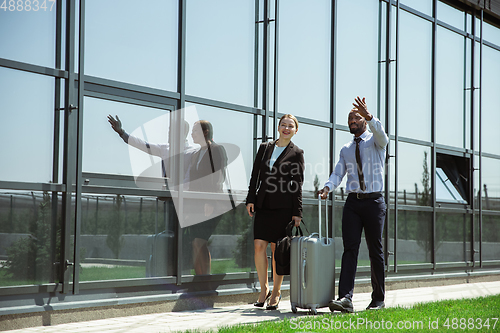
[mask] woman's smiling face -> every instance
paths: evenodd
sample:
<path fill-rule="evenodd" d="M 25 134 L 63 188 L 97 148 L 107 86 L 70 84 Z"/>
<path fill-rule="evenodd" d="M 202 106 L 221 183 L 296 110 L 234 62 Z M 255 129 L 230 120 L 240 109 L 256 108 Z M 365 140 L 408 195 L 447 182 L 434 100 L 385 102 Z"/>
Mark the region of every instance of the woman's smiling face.
<path fill-rule="evenodd" d="M 290 139 L 296 134 L 297 130 L 296 125 L 294 120 L 289 118 L 283 118 L 280 123 L 278 127 L 278 131 L 280 135 L 280 138 L 286 139 Z"/>

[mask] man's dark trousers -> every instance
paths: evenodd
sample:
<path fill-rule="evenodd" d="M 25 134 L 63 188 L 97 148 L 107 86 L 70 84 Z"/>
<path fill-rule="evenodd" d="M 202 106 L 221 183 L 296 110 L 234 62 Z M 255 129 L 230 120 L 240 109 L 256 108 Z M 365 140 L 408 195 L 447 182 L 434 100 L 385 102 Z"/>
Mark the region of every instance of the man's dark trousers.
<path fill-rule="evenodd" d="M 383 196 L 377 198 L 357 199 L 355 193 L 349 195 L 344 205 L 342 221 L 342 234 L 344 250 L 342 258 L 338 297 L 341 298 L 346 297 L 352 299 L 361 237 L 363 228 L 365 231 L 365 237 L 368 247 L 371 266 L 371 280 L 373 289 L 372 296 L 372 300 L 377 301 L 383 301 L 385 297 L 384 270 L 384 256 L 382 242 L 382 234 L 386 213 L 386 205 Z"/>

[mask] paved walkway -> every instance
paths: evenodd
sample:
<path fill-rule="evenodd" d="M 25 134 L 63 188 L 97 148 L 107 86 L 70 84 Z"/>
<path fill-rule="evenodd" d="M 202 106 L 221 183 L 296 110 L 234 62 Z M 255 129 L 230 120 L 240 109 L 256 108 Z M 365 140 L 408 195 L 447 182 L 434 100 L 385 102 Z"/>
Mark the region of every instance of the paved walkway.
<path fill-rule="evenodd" d="M 22 329 L 6 331 L 11 333 L 18 332 L 63 332 L 73 333 L 96 332 L 135 332 L 139 333 L 184 331 L 190 329 L 196 329 L 201 331 L 214 330 L 221 326 L 235 325 L 241 323 L 253 323 L 270 320 L 277 320 L 289 317 L 303 316 L 308 315 L 307 311 L 299 309 L 297 314 L 292 314 L 289 301 L 283 299 L 278 311 L 268 311 L 254 307 L 250 304 L 202 310 L 163 313 L 133 316 L 107 319 Z M 500 294 L 500 281 L 486 282 L 409 289 L 393 290 L 387 292 L 386 307 L 394 307 L 399 306 L 408 307 L 418 303 L 449 299 L 473 298 L 483 296 Z M 354 311 L 362 311 L 370 301 L 370 293 L 355 294 L 354 303 Z M 329 312 L 328 307 L 317 310 L 319 314 Z"/>

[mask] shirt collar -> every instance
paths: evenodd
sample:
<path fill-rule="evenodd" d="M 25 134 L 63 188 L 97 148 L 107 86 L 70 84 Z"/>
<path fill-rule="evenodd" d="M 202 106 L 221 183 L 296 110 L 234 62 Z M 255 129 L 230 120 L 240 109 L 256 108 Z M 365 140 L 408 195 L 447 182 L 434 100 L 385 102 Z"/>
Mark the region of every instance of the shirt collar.
<path fill-rule="evenodd" d="M 366 137 L 367 137 L 369 132 L 368 131 L 367 129 L 364 133 L 359 136 L 362 140 L 363 141 L 365 141 Z M 354 141 L 355 135 L 353 138 L 353 143 Z"/>

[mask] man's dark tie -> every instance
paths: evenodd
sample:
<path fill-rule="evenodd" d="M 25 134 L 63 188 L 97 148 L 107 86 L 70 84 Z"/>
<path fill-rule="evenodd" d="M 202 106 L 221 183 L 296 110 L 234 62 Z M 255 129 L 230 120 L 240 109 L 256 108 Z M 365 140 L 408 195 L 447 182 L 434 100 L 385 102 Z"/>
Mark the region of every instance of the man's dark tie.
<path fill-rule="evenodd" d="M 360 154 L 359 144 L 362 139 L 359 137 L 357 137 L 354 139 L 356 143 L 356 149 L 355 153 L 357 166 L 358 173 L 360 186 L 361 190 L 364 191 L 366 190 L 365 182 L 364 181 L 364 177 L 362 169 L 362 164 Z"/>

